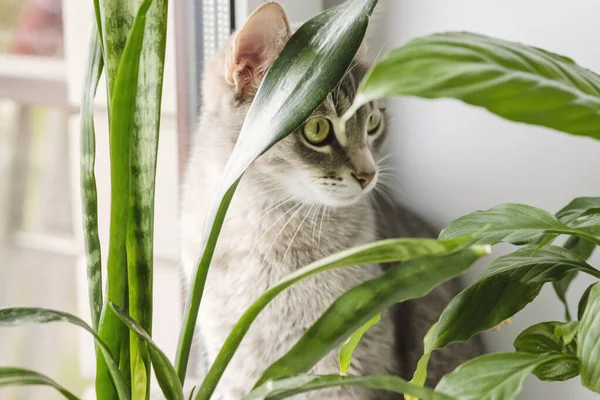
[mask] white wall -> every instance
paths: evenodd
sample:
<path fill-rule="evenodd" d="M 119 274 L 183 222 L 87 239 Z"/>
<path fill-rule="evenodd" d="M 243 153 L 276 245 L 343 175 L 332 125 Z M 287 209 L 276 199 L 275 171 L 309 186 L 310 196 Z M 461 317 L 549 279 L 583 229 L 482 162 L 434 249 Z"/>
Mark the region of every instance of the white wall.
<path fill-rule="evenodd" d="M 409 205 L 436 225 L 442 227 L 454 218 L 478 209 L 485 209 L 503 202 L 522 202 L 555 211 L 575 196 L 600 195 L 600 143 L 589 139 L 573 137 L 546 129 L 508 122 L 479 109 L 451 100 L 405 99 L 390 100 L 392 136 L 400 184 L 399 196 Z M 388 48 L 396 47 L 415 37 L 435 32 L 455 30 L 471 31 L 534 45 L 571 57 L 584 66 L 600 72 L 600 53 L 598 49 L 600 3 L 596 0 L 515 0 L 493 1 L 469 0 L 381 0 L 372 25 L 370 52 L 375 54 L 384 46 Z M 486 336 L 490 351 L 511 351 L 513 338 L 524 328 L 538 321 L 562 319 L 562 308 L 549 286 L 532 305 L 516 317 L 512 325 Z M 529 378 L 519 399 L 558 399 L 562 398 L 591 399 L 597 396 L 581 388 L 578 378 L 565 383 L 543 383 L 535 378 Z M 573 307 L 589 281 L 581 279 L 571 289 Z M 600 266 L 600 256 L 591 260 Z"/>

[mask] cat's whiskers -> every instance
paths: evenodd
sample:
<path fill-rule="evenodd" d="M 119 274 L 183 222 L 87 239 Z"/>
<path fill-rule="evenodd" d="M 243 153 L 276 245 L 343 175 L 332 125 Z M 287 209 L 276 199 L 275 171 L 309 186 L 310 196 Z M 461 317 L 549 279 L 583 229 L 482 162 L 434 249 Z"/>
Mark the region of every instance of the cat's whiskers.
<path fill-rule="evenodd" d="M 323 223 L 323 220 L 327 207 L 328 206 L 324 205 L 321 213 L 321 217 L 319 229 L 318 239 L 317 243 L 317 247 L 320 248 L 321 235 Z"/>
<path fill-rule="evenodd" d="M 282 227 L 278 232 L 265 253 L 263 257 L 263 259 L 261 263 L 261 268 L 264 263 L 273 247 L 282 233 L 288 225 L 303 208 L 308 205 L 308 203 L 302 202 L 303 203 L 298 203 L 295 207 L 300 204 L 300 207 L 296 209 L 292 215 L 290 216 Z"/>
<path fill-rule="evenodd" d="M 245 235 L 247 234 L 254 228 L 267 216 L 276 210 L 282 207 L 289 202 L 292 201 L 293 195 L 289 194 L 288 195 L 284 195 L 274 202 L 274 205 L 272 206 L 264 212 L 247 228 L 234 240 L 232 244 L 223 256 L 223 261 L 227 257 Z M 263 231 L 263 236 L 277 221 L 277 219 L 264 233 Z M 254 245 L 253 252 L 256 247 L 258 245 Z"/>
<path fill-rule="evenodd" d="M 316 239 L 315 238 L 315 232 L 317 224 L 318 214 L 320 210 L 323 206 L 318 204 L 314 214 L 312 224 L 313 224 L 312 235 L 312 240 Z"/>
<path fill-rule="evenodd" d="M 394 210 L 396 210 L 396 206 L 394 202 L 390 196 L 385 190 L 383 186 L 384 185 L 378 185 L 374 187 L 374 191 L 378 193 L 392 208 Z"/>
<path fill-rule="evenodd" d="M 290 242 L 285 251 L 282 259 L 282 263 L 284 262 L 287 255 L 296 237 L 305 221 L 312 211 L 316 204 L 312 204 L 309 209 L 305 216 L 302 220 L 291 239 Z"/>

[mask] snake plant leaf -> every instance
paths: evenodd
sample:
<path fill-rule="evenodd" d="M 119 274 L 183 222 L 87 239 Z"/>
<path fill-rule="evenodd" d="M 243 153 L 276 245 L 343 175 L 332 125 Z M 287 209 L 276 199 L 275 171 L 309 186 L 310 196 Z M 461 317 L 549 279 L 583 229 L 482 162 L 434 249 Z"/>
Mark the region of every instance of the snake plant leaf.
<path fill-rule="evenodd" d="M 527 45 L 465 32 L 450 32 L 417 38 L 393 50 L 371 69 L 361 84 L 353 106 L 346 115 L 351 115 L 359 106 L 375 99 L 387 96 L 416 96 L 426 98 L 454 98 L 469 104 L 485 108 L 496 115 L 509 120 L 548 127 L 571 134 L 600 139 L 600 77 L 565 57 Z"/>
<path fill-rule="evenodd" d="M 80 167 L 81 195 L 83 219 L 83 234 L 85 246 L 89 301 L 91 314 L 92 327 L 97 331 L 103 304 L 101 260 L 101 250 L 98 229 L 98 219 L 97 190 L 94 170 L 95 164 L 95 133 L 93 117 L 94 99 L 98 84 L 104 65 L 103 61 L 101 44 L 97 27 L 93 25 L 91 33 L 85 80 L 81 103 L 80 125 L 81 139 L 80 137 L 81 154 Z"/>
<path fill-rule="evenodd" d="M 451 397 L 440 393 L 437 393 L 429 389 L 413 385 L 398 377 L 381 375 L 361 377 L 363 376 L 322 375 L 322 376 L 301 374 L 294 377 L 268 381 L 245 396 L 242 400 L 273 400 L 286 398 L 298 394 L 310 391 L 333 387 L 348 386 L 357 386 L 384 390 L 392 392 L 410 394 L 418 397 L 424 400 L 455 400 Z"/>
<path fill-rule="evenodd" d="M 568 250 L 557 246 L 546 246 L 534 252 L 537 246 L 526 246 L 513 253 L 497 258 L 478 279 L 455 297 L 444 310 L 430 336 L 426 353 L 451 343 L 463 341 L 478 333 L 496 326 L 522 309 L 536 297 L 545 283 L 559 280 L 574 270 L 585 272 L 595 277 L 600 277 L 600 272 Z"/>
<path fill-rule="evenodd" d="M 0 309 L 0 327 L 7 326 L 15 326 L 27 324 L 40 324 L 58 322 L 67 322 L 80 327 L 89 332 L 93 337 L 100 351 L 104 356 L 112 382 L 120 399 L 130 399 L 128 389 L 119 370 L 118 365 L 113 358 L 108 347 L 105 342 L 101 340 L 97 333 L 85 322 L 79 318 L 71 314 L 55 310 L 39 308 L 16 307 L 18 308 L 12 308 Z"/>
<path fill-rule="evenodd" d="M 49 377 L 34 371 L 26 369 L 14 367 L 4 367 L 0 366 L 0 387 L 12 385 L 44 385 L 53 387 L 65 397 L 70 400 L 80 400 L 76 396 Z"/>
<path fill-rule="evenodd" d="M 166 399 L 183 400 L 184 396 L 183 391 L 175 370 L 168 358 L 153 341 L 149 334 L 143 329 L 144 328 L 122 310 L 112 303 L 108 303 L 116 314 L 127 327 L 132 332 L 142 340 L 146 345 L 154 367 L 156 377 Z"/>
<path fill-rule="evenodd" d="M 200 303 L 209 267 L 226 212 L 241 176 L 254 160 L 297 128 L 318 106 L 336 86 L 349 67 L 364 37 L 368 22 L 377 0 L 350 0 L 319 14 L 302 25 L 292 36 L 263 79 L 244 122 L 236 145 L 222 175 L 210 210 L 207 214 L 196 264 L 191 280 L 188 300 L 185 309 L 184 318 L 177 351 L 176 365 L 180 380 L 184 381 Z"/>
<path fill-rule="evenodd" d="M 600 284 L 596 283 L 589 292 L 589 296 L 579 326 L 577 337 L 577 354 L 581 364 L 580 372 L 582 385 L 596 392 L 600 393 L 600 365 L 598 362 L 600 355 Z"/>
<path fill-rule="evenodd" d="M 153 252 L 155 183 L 161 111 L 161 106 L 166 39 L 168 1 L 164 0 L 153 0 L 146 14 L 144 14 L 143 3 L 133 24 L 130 40 L 141 40 L 141 50 L 131 51 L 139 60 L 136 94 L 128 115 L 130 125 L 130 165 L 129 196 L 126 246 L 127 250 L 128 298 L 128 313 L 150 335 L 152 326 Z M 133 334 L 130 341 L 132 392 L 139 393 L 139 398 L 146 398 L 150 388 L 150 360 L 145 348 Z M 126 46 L 122 61 L 127 61 L 130 53 L 130 48 Z M 119 96 L 121 88 L 118 76 L 115 94 Z M 113 118 L 119 116 L 114 109 Z"/>
<path fill-rule="evenodd" d="M 522 388 L 523 381 L 537 368 L 546 363 L 560 360 L 569 357 L 565 355 L 542 355 L 516 352 L 514 353 L 497 353 L 480 356 L 465 363 L 449 374 L 443 377 L 436 387 L 436 391 L 453 397 L 458 400 L 514 400 Z"/>
<path fill-rule="evenodd" d="M 532 206 L 514 203 L 505 203 L 484 211 L 477 211 L 454 220 L 440 233 L 440 239 L 445 239 L 479 233 L 478 243 L 493 244 L 504 242 L 516 244 L 524 244 L 536 241 L 544 234 L 562 234 L 573 235 L 587 239 L 597 244 L 600 243 L 600 239 L 587 231 L 565 225 L 550 213 Z"/>
<path fill-rule="evenodd" d="M 380 321 L 380 314 L 378 314 L 362 326 L 351 335 L 346 342 L 344 342 L 340 348 L 339 352 L 340 374 L 346 374 L 351 364 L 352 355 L 354 351 L 358 345 L 362 337 L 369 329 L 371 327 L 376 324 Z"/>
<path fill-rule="evenodd" d="M 545 355 L 557 354 L 570 356 L 545 363 L 536 368 L 533 372 L 540 380 L 547 381 L 564 381 L 573 378 L 579 374 L 579 361 L 576 355 L 576 344 L 572 340 L 567 343 L 563 338 L 562 332 L 568 333 L 571 338 L 578 331 L 572 328 L 576 325 L 553 321 L 536 324 L 526 329 L 518 335 L 514 342 L 514 346 L 517 352 Z"/>
<path fill-rule="evenodd" d="M 308 372 L 317 362 L 347 339 L 349 335 L 372 318 L 394 304 L 423 296 L 440 284 L 461 275 L 479 258 L 490 253 L 489 246 L 476 245 L 462 249 L 444 256 L 425 257 L 409 261 L 390 269 L 378 277 L 370 280 L 350 290 L 338 298 L 285 355 L 267 368 L 255 387 L 263 384 L 269 380 L 282 378 Z"/>
<path fill-rule="evenodd" d="M 227 366 L 252 323 L 260 313 L 269 303 L 275 297 L 293 284 L 322 272 L 337 268 L 361 265 L 400 262 L 427 256 L 448 254 L 461 248 L 473 241 L 472 235 L 447 241 L 428 239 L 403 238 L 383 240 L 344 250 L 312 263 L 287 276 L 264 293 L 249 307 L 234 326 L 203 381 L 196 398 L 198 400 L 210 398 Z"/>

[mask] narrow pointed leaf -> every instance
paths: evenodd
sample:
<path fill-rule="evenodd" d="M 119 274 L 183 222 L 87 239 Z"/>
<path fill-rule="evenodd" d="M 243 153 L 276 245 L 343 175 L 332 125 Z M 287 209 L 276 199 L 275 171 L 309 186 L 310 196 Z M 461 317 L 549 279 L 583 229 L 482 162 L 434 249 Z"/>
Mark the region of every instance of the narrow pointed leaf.
<path fill-rule="evenodd" d="M 267 382 L 263 385 L 255 389 L 243 398 L 243 400 L 273 400 L 287 398 L 294 395 L 320 389 L 344 386 L 357 386 L 384 390 L 397 393 L 411 394 L 425 400 L 453 400 L 453 398 L 433 391 L 429 389 L 413 385 L 398 377 L 381 375 L 364 377 L 358 376 L 322 375 L 324 376 L 310 375 L 301 375 Z"/>
<path fill-rule="evenodd" d="M 114 360 L 106 343 L 102 341 L 95 331 L 89 325 L 79 318 L 71 314 L 60 311 L 40 308 L 20 308 L 12 308 L 0 309 L 0 327 L 5 326 L 15 326 L 27 324 L 38 324 L 58 322 L 66 322 L 80 327 L 89 332 L 93 337 L 100 350 L 100 354 L 104 356 L 111 380 L 120 399 L 130 399 L 128 389 L 119 370 L 118 364 Z"/>
<path fill-rule="evenodd" d="M 219 183 L 211 208 L 206 217 L 198 259 L 191 280 L 190 295 L 185 308 L 184 321 L 177 350 L 176 365 L 180 380 L 184 382 L 199 307 L 210 263 L 226 212 L 241 176 L 252 162 L 277 142 L 291 133 L 309 116 L 336 86 L 351 63 L 363 39 L 369 18 L 378 0 L 350 0 L 340 5 L 327 10 L 306 22 L 292 36 L 267 73 L 260 86 L 242 127 L 238 140 Z"/>
<path fill-rule="evenodd" d="M 572 342 L 566 344 L 561 335 L 556 332 L 564 329 L 567 324 L 559 322 L 552 321 L 550 322 L 543 322 L 532 326 L 521 332 L 514 342 L 515 349 L 519 352 L 543 355 L 561 355 L 570 356 L 545 363 L 536 368 L 533 372 L 540 380 L 547 381 L 564 381 L 573 378 L 579 374 L 579 362 L 576 355 L 576 345 Z M 571 324 L 568 329 L 572 328 Z"/>
<path fill-rule="evenodd" d="M 132 332 L 140 338 L 146 346 L 154 367 L 156 377 L 164 395 L 167 399 L 180 400 L 184 399 L 183 390 L 178 378 L 175 370 L 168 358 L 153 341 L 149 334 L 134 320 L 115 305 L 109 302 L 111 308 L 126 326 Z"/>
<path fill-rule="evenodd" d="M 434 349 L 443 347 L 451 343 L 463 341 L 478 333 L 496 326 L 522 309 L 537 296 L 544 283 L 560 280 L 569 273 L 576 270 L 585 272 L 596 277 L 600 277 L 600 272 L 574 254 L 563 248 L 555 246 L 547 246 L 533 253 L 535 246 L 529 246 L 495 260 L 483 273 L 480 278 L 456 296 L 443 311 L 430 339 L 430 348 L 425 349 L 426 353 Z"/>
<path fill-rule="evenodd" d="M 297 343 L 282 357 L 268 368 L 258 382 L 257 386 L 271 380 L 308 372 L 317 362 L 347 339 L 349 335 L 376 315 L 394 304 L 426 295 L 438 285 L 462 274 L 480 257 L 489 253 L 489 246 L 472 246 L 444 256 L 428 257 L 412 260 L 388 270 L 381 275 L 354 288 L 339 297 L 312 326 L 308 329 Z"/>
<path fill-rule="evenodd" d="M 600 364 L 598 361 L 600 358 L 600 284 L 595 284 L 590 291 L 583 315 L 580 322 L 577 338 L 578 347 L 577 352 L 581 365 L 580 371 L 582 384 L 591 390 L 600 393 Z"/>
<path fill-rule="evenodd" d="M 370 320 L 353 333 L 348 339 L 340 348 L 339 352 L 340 374 L 346 374 L 351 364 L 352 354 L 353 354 L 361 339 L 365 332 L 369 330 L 373 325 L 377 324 L 380 320 L 380 314 L 378 314 Z"/>
<path fill-rule="evenodd" d="M 146 29 L 146 17 L 153 0 L 145 0 L 140 3 L 123 51 L 119 56 L 118 67 L 113 81 L 108 82 L 111 88 L 110 143 L 111 178 L 111 210 L 107 289 L 108 299 L 120 307 L 127 307 L 128 298 L 136 308 L 136 317 L 142 319 L 144 326 L 148 326 L 151 313 L 151 266 L 148 262 L 148 246 L 151 252 L 152 237 L 147 232 L 154 227 L 147 220 L 154 193 L 146 187 L 153 184 L 154 171 L 151 167 L 152 162 L 147 159 L 155 156 L 157 115 L 149 115 L 156 113 L 156 92 L 160 93 L 160 81 L 156 74 L 140 79 L 147 71 L 140 69 Z M 119 354 L 119 364 L 122 369 L 131 369 L 133 382 L 149 382 L 150 365 L 148 357 L 133 338 L 130 354 L 130 336 L 111 309 L 105 308 L 99 332 L 101 337 L 109 346 L 113 354 Z M 121 10 L 109 9 L 120 16 L 108 31 L 104 25 L 105 51 L 111 55 L 110 45 L 117 52 L 121 42 L 111 44 L 109 36 L 112 32 L 113 40 L 120 40 L 127 23 L 129 4 L 125 4 Z M 97 361 L 96 389 L 100 400 L 115 398 L 108 381 L 103 358 L 100 354 Z M 147 148 L 139 149 L 140 141 L 146 133 Z M 110 60 L 115 61 L 115 57 L 107 59 L 107 71 L 110 79 L 111 71 Z M 135 376 L 139 370 L 148 375 L 145 380 Z M 160 58 L 161 41 L 156 44 L 156 57 Z M 137 369 L 139 354 L 146 367 Z M 128 257 L 133 261 L 131 274 L 128 274 Z M 148 158 L 139 158 L 140 151 L 149 153 Z M 132 293 L 128 293 L 128 275 L 131 279 Z M 129 225 L 130 249 L 126 246 Z M 142 239 L 141 248 L 132 242 Z M 140 107 L 145 100 L 149 102 L 147 108 Z M 153 83 L 144 82 L 145 78 L 154 79 Z M 151 42 L 159 39 L 154 36 L 147 39 Z M 140 191 L 145 191 L 143 199 L 139 199 Z M 134 393 L 140 393 L 141 389 L 133 388 Z M 152 91 L 149 86 L 159 84 Z M 135 228 L 130 228 L 136 222 L 140 224 Z M 145 61 L 158 64 L 159 60 Z M 107 1 L 113 5 L 121 2 Z"/>
<path fill-rule="evenodd" d="M 453 397 L 458 400 L 514 400 L 522 388 L 523 381 L 537 368 L 543 364 L 568 357 L 561 355 L 541 355 L 515 352 L 517 353 L 498 353 L 481 356 L 465 363 L 443 378 L 436 387 L 436 391 Z"/>
<path fill-rule="evenodd" d="M 203 381 L 196 398 L 201 399 L 210 399 L 224 371 L 251 325 L 261 311 L 280 293 L 295 283 L 319 273 L 336 268 L 349 267 L 359 265 L 388 263 L 406 261 L 425 256 L 449 254 L 473 241 L 472 235 L 447 241 L 439 241 L 431 239 L 415 239 L 407 238 L 383 240 L 347 249 L 312 263 L 287 276 L 260 296 L 245 312 L 233 328 Z"/>
<path fill-rule="evenodd" d="M 440 239 L 445 239 L 479 233 L 478 243 L 494 244 L 501 242 L 520 244 L 530 243 L 539 239 L 544 234 L 562 234 L 575 235 L 589 240 L 597 244 L 600 243 L 600 239 L 585 231 L 565 225 L 551 214 L 543 210 L 528 205 L 512 203 L 505 203 L 484 211 L 477 211 L 454 220 L 440 233 Z"/>
<path fill-rule="evenodd" d="M 155 185 L 160 121 L 167 23 L 167 0 L 153 0 L 146 15 L 142 4 L 132 28 L 130 40 L 141 40 L 137 86 L 133 103 L 128 116 L 130 120 L 130 164 L 129 203 L 126 244 L 127 250 L 128 294 L 128 313 L 150 335 L 152 326 L 153 253 L 154 215 Z M 151 370 L 150 359 L 145 347 L 135 335 L 130 335 L 130 346 L 132 389 L 140 393 L 140 398 L 148 398 L 146 394 L 150 389 L 150 376 Z M 123 57 L 124 62 L 129 55 L 130 48 L 126 47 Z M 120 95 L 121 86 L 115 85 L 115 95 Z M 114 119 L 118 116 L 116 109 L 113 113 Z"/>
<path fill-rule="evenodd" d="M 569 133 L 600 139 L 600 77 L 594 73 L 577 65 L 571 59 L 533 47 L 517 43 L 465 32 L 450 32 L 417 38 L 400 47 L 393 50 L 371 69 L 359 87 L 359 91 L 350 113 L 362 104 L 375 99 L 391 95 L 414 96 L 429 98 L 454 98 L 469 104 L 482 107 L 499 116 L 514 121 L 543 126 Z"/>
<path fill-rule="evenodd" d="M 12 385 L 44 385 L 53 387 L 65 397 L 70 400 L 79 400 L 76 396 L 49 377 L 34 371 L 26 369 L 13 367 L 0 367 L 0 387 Z"/>
<path fill-rule="evenodd" d="M 81 139 L 81 156 L 80 165 L 81 195 L 83 219 L 83 235 L 85 245 L 88 289 L 92 326 L 97 331 L 103 304 L 101 260 L 101 251 L 98 227 L 97 189 L 94 170 L 95 164 L 95 133 L 93 117 L 94 99 L 99 80 L 103 69 L 103 61 L 101 44 L 97 27 L 93 25 L 91 33 L 85 83 L 81 103 L 80 125 Z"/>

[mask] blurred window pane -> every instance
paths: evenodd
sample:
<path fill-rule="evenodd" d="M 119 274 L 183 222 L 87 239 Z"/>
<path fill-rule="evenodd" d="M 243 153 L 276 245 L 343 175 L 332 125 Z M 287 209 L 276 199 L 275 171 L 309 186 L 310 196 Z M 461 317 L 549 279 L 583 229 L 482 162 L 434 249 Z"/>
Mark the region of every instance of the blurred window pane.
<path fill-rule="evenodd" d="M 49 57 L 63 57 L 63 33 L 61 0 L 0 0 L 0 53 L 9 53 L 27 55 L 33 55 Z"/>

